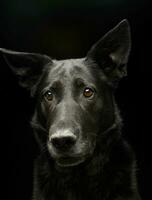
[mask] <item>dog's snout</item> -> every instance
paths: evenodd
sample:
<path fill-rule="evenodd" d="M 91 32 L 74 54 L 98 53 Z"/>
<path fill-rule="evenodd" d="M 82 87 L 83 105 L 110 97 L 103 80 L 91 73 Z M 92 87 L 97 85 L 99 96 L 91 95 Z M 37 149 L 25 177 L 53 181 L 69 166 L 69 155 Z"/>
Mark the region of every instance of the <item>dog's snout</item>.
<path fill-rule="evenodd" d="M 77 138 L 73 133 L 63 134 L 65 133 L 57 133 L 59 134 L 55 134 L 51 136 L 50 141 L 51 145 L 57 149 L 58 150 L 68 150 L 74 146 L 76 142 Z"/>

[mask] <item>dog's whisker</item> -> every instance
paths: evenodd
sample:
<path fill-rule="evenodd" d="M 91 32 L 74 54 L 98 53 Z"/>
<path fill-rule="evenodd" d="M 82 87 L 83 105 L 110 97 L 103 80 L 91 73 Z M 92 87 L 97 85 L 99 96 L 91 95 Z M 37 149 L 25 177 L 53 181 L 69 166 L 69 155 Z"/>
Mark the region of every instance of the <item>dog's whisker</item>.
<path fill-rule="evenodd" d="M 48 136 L 48 131 L 43 127 L 39 124 L 32 121 L 31 120 L 31 124 L 32 128 L 40 132 L 40 131 Z"/>
<path fill-rule="evenodd" d="M 47 145 L 45 143 L 41 148 L 41 152 L 45 153 L 47 150 Z"/>

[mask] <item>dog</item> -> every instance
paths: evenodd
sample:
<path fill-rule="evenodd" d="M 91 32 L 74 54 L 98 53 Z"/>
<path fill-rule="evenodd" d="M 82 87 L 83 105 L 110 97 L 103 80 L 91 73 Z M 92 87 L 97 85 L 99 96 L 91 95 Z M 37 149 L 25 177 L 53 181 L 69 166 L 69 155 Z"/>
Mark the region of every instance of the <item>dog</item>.
<path fill-rule="evenodd" d="M 120 114 L 114 97 L 114 93 L 121 78 L 127 75 L 127 64 L 131 46 L 131 38 L 129 22 L 125 19 L 106 34 L 89 50 L 85 58 L 61 60 L 55 60 L 46 55 L 34 53 L 17 52 L 1 48 L 0 51 L 13 72 L 18 76 L 20 85 L 30 91 L 31 96 L 36 99 L 36 108 L 31 123 L 37 141 L 40 147 L 40 154 L 35 162 L 34 175 L 34 179 L 33 200 L 131 200 L 140 200 L 136 178 L 136 159 L 131 147 L 123 138 L 121 134 L 122 122 Z"/>

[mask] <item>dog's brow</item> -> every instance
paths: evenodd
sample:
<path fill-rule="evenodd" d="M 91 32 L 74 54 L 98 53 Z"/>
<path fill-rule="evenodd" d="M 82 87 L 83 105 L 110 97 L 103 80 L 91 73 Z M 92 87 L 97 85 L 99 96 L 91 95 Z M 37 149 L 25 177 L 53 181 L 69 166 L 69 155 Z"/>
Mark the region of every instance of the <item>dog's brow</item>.
<path fill-rule="evenodd" d="M 60 80 L 54 80 L 51 85 L 51 87 L 56 88 L 54 89 L 59 88 L 63 85 L 62 84 Z"/>
<path fill-rule="evenodd" d="M 78 71 L 76 72 L 81 72 L 82 70 L 83 69 L 79 66 L 75 65 L 74 68 L 74 70 Z"/>

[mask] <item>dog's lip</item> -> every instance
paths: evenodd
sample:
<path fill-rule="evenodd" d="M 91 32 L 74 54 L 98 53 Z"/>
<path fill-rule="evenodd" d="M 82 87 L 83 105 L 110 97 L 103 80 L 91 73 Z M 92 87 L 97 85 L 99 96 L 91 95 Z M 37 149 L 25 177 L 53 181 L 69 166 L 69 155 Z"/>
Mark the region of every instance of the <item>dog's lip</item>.
<path fill-rule="evenodd" d="M 61 167 L 70 167 L 78 165 L 83 162 L 84 162 L 85 158 L 83 157 L 61 157 L 56 160 L 56 164 Z"/>

